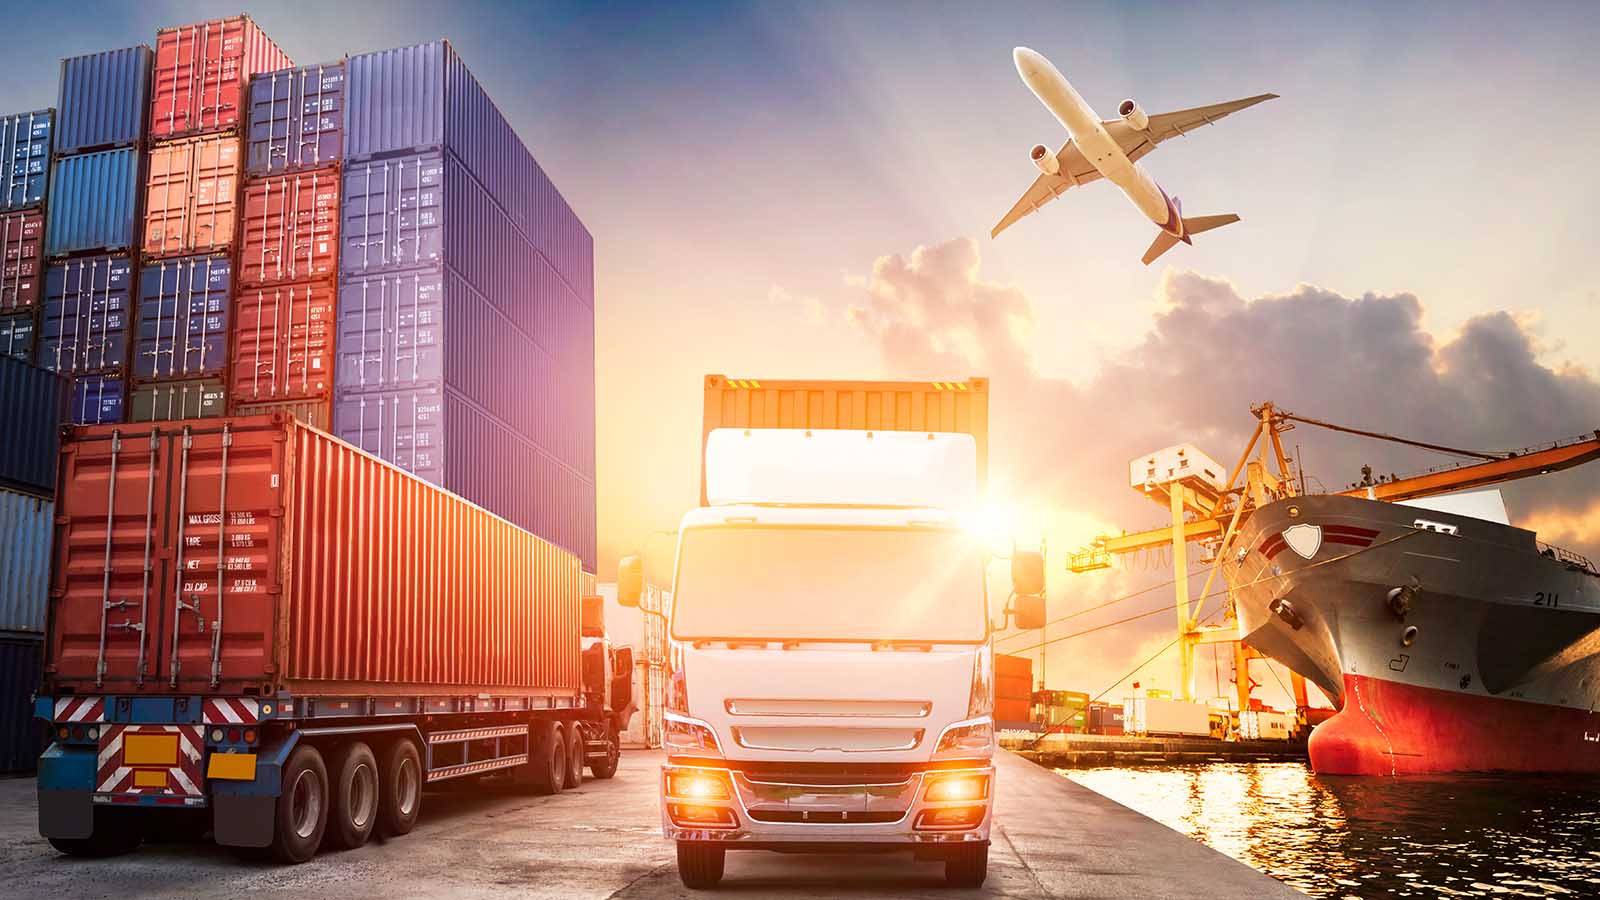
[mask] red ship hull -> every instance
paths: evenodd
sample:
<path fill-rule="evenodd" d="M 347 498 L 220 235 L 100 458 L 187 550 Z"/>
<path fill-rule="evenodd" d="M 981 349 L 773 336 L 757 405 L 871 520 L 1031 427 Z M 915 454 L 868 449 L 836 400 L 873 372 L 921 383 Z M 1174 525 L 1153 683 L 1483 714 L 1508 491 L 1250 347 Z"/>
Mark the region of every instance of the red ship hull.
<path fill-rule="evenodd" d="M 1391 775 L 1475 771 L 1600 772 L 1600 715 L 1587 710 L 1451 692 L 1347 673 L 1344 677 L 1344 706 L 1338 714 L 1314 728 L 1307 747 L 1313 769 L 1321 775 Z"/>

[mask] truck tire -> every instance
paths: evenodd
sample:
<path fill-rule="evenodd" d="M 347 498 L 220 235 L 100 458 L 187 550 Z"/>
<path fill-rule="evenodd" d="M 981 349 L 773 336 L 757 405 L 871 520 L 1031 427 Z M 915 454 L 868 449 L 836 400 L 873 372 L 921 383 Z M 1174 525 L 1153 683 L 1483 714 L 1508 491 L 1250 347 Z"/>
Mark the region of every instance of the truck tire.
<path fill-rule="evenodd" d="M 988 846 L 984 844 L 963 844 L 952 847 L 945 861 L 945 878 L 948 886 L 962 888 L 980 888 L 986 879 L 988 860 Z"/>
<path fill-rule="evenodd" d="M 275 804 L 274 835 L 271 847 L 273 857 L 282 862 L 294 864 L 305 862 L 314 856 L 323 838 L 328 820 L 330 796 L 327 770 L 321 753 L 310 744 L 302 744 L 293 751 L 282 770 L 280 793 Z"/>
<path fill-rule="evenodd" d="M 602 759 L 590 761 L 589 766 L 591 774 L 597 779 L 610 779 L 616 775 L 620 759 L 620 750 L 614 735 L 608 735 L 606 742 L 606 756 Z"/>
<path fill-rule="evenodd" d="M 563 788 L 571 790 L 581 786 L 585 764 L 585 742 L 581 726 L 576 722 L 567 724 L 566 761 L 566 769 Z"/>
<path fill-rule="evenodd" d="M 678 869 L 681 882 L 685 887 L 696 890 L 707 890 L 715 888 L 721 881 L 725 868 L 726 848 L 716 843 L 692 841 L 678 841 L 676 845 Z"/>
<path fill-rule="evenodd" d="M 93 827 L 90 836 L 83 838 L 48 838 L 49 843 L 58 851 L 70 856 L 89 858 L 100 858 L 126 854 L 137 848 L 142 840 L 142 832 L 133 810 L 103 807 L 96 807 L 93 811 Z"/>
<path fill-rule="evenodd" d="M 537 794 L 546 795 L 558 793 L 564 785 L 566 767 L 565 758 L 565 735 L 559 723 L 547 721 L 536 721 L 530 725 L 529 750 L 529 762 L 513 771 L 514 782 L 520 787 Z"/>
<path fill-rule="evenodd" d="M 420 813 L 423 779 L 420 756 L 415 744 L 411 740 L 399 739 L 384 750 L 379 766 L 380 788 L 377 829 L 382 836 L 397 836 L 409 833 L 413 828 Z"/>
<path fill-rule="evenodd" d="M 355 849 L 364 845 L 370 837 L 377 820 L 380 798 L 378 765 L 370 747 L 363 741 L 352 741 L 339 747 L 332 755 L 332 786 L 325 843 L 332 849 Z"/>

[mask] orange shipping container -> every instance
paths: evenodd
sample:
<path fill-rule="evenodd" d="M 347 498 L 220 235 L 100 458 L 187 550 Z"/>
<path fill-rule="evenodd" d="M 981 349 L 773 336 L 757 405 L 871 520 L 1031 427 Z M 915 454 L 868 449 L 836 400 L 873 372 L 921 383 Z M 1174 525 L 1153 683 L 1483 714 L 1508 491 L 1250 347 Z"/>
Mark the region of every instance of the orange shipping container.
<path fill-rule="evenodd" d="M 340 176 L 337 166 L 305 172 L 253 179 L 245 184 L 239 275 L 242 285 L 282 283 L 334 277 L 337 271 Z"/>
<path fill-rule="evenodd" d="M 957 382 L 912 382 L 733 379 L 715 373 L 705 377 L 702 447 L 702 504 L 706 503 L 704 476 L 704 442 L 714 428 L 792 428 L 954 432 L 971 434 L 976 442 L 980 492 L 987 480 L 988 379 L 974 378 Z"/>
<path fill-rule="evenodd" d="M 323 696 L 540 698 L 581 696 L 579 616 L 583 582 L 578 558 L 520 528 L 337 439 L 281 416 L 77 428 L 63 443 L 47 647 L 47 693 L 91 692 Z"/>
<path fill-rule="evenodd" d="M 252 403 L 290 399 L 331 397 L 333 380 L 336 291 L 332 282 L 241 288 L 234 301 L 231 367 L 232 384 L 231 395 L 236 403 Z"/>
<path fill-rule="evenodd" d="M 195 133 L 234 130 L 240 125 L 250 75 L 293 67 L 293 62 L 247 15 L 159 29 L 151 92 L 150 136 L 157 139 Z"/>
<path fill-rule="evenodd" d="M 182 139 L 151 148 L 147 179 L 144 254 L 149 257 L 167 257 L 211 252 L 229 249 L 234 245 L 239 201 L 241 143 L 239 138 L 213 135 Z"/>

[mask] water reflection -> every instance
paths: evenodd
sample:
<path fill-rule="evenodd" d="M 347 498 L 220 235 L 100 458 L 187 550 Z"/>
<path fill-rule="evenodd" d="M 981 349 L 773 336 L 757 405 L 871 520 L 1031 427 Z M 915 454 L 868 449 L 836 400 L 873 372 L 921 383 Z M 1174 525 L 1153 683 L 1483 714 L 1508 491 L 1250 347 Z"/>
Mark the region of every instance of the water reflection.
<path fill-rule="evenodd" d="M 1057 770 L 1066 776 L 1314 896 L 1336 898 L 1469 896 L 1600 897 L 1600 779 L 1589 777 L 1530 777 L 1464 776 L 1393 778 L 1316 777 L 1305 765 L 1290 763 L 1216 763 L 1198 766 Z"/>

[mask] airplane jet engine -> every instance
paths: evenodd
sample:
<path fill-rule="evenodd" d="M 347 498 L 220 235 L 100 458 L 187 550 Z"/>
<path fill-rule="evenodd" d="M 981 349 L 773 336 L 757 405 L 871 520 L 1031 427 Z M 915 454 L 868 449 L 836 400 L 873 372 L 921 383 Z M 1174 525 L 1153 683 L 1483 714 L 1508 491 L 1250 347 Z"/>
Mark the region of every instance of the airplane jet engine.
<path fill-rule="evenodd" d="M 1044 144 L 1038 144 L 1033 147 L 1030 153 L 1030 158 L 1040 171 L 1048 175 L 1056 175 L 1059 171 L 1059 163 L 1055 154 L 1050 152 Z"/>
<path fill-rule="evenodd" d="M 1118 108 L 1119 114 L 1126 120 L 1128 124 L 1136 130 L 1143 131 L 1149 126 L 1148 116 L 1135 100 L 1130 98 L 1122 101 Z"/>

